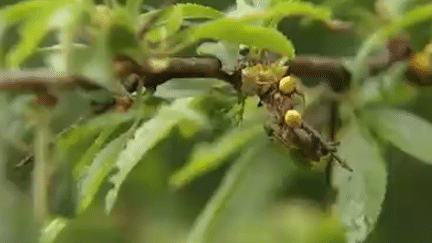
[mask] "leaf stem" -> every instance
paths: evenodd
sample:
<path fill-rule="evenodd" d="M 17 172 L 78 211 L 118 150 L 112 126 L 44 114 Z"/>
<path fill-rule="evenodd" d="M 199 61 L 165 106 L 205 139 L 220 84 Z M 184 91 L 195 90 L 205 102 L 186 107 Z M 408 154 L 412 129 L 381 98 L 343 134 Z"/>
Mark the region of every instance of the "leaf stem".
<path fill-rule="evenodd" d="M 35 135 L 35 146 L 34 150 L 35 158 L 35 165 L 33 175 L 33 210 L 35 219 L 37 223 L 42 225 L 47 216 L 48 212 L 48 204 L 47 175 L 47 166 L 49 158 L 49 147 L 50 135 L 49 120 L 50 113 L 46 107 L 40 106 L 37 110 L 37 125 Z"/>
<path fill-rule="evenodd" d="M 215 228 L 224 208 L 226 208 L 235 191 L 243 178 L 248 166 L 253 159 L 264 147 L 262 143 L 260 143 L 252 147 L 237 160 L 230 168 L 217 191 L 207 204 L 203 211 L 196 220 L 187 238 L 187 243 L 201 243 L 208 242 Z"/>

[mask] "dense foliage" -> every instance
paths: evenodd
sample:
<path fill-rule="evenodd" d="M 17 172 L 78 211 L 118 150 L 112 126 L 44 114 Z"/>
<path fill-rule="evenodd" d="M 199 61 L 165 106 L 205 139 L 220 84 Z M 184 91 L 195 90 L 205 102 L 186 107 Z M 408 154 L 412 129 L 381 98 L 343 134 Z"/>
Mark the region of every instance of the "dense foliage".
<path fill-rule="evenodd" d="M 408 111 L 413 103 L 424 98 L 425 88 L 406 81 L 408 67 L 417 67 L 419 77 L 429 70 L 430 47 L 423 41 L 408 61 L 397 62 L 373 74 L 368 65 L 369 57 L 384 55 L 386 41 L 432 19 L 432 5 L 413 1 L 377 1 L 375 16 L 368 6 L 355 6 L 352 1 L 327 1 L 315 3 L 292 0 L 238 0 L 227 11 L 196 3 L 176 3 L 156 9 L 146 9 L 140 0 L 113 1 L 63 0 L 52 1 L 34 0 L 7 4 L 0 9 L 0 66 L 2 70 L 0 101 L 1 136 L 0 153 L 2 173 L 15 173 L 33 166 L 32 199 L 34 221 L 27 218 L 19 230 L 28 229 L 28 237 L 42 242 L 69 241 L 64 232 L 73 227 L 92 228 L 108 218 L 136 213 L 149 218 L 123 223 L 139 233 L 139 224 L 147 225 L 144 236 L 135 232 L 128 241 L 163 242 L 305 242 L 364 242 L 375 228 L 385 199 L 389 175 L 386 152 L 397 149 L 425 163 L 432 164 L 432 126 L 428 120 Z M 340 141 L 337 151 L 326 152 L 315 162 L 306 153 L 292 153 L 293 148 L 269 139 L 264 128 L 274 104 L 246 87 L 251 82 L 255 86 L 264 75 L 266 84 L 276 86 L 288 67 L 283 66 L 298 55 L 296 41 L 304 51 L 309 39 L 306 34 L 298 40 L 290 39 L 290 32 L 284 26 L 287 18 L 301 18 L 295 28 L 314 28 L 322 31 L 336 28 L 334 16 L 355 22 L 354 38 L 361 46 L 348 43 L 349 48 L 321 53 L 330 55 L 355 54 L 354 58 L 346 58 L 344 65 L 351 73 L 346 89 L 334 91 L 321 80 L 309 80 L 309 84 L 322 83 L 316 86 L 302 85 L 287 101 L 305 95 L 295 109 L 319 131 L 320 139 Z M 177 78 L 153 86 L 115 60 L 126 56 L 137 63 L 163 70 L 173 56 L 189 57 L 198 55 L 217 58 L 228 78 L 243 70 L 240 87 L 232 80 L 222 80 L 214 77 Z M 293 183 L 299 177 L 322 180 L 311 191 L 321 191 L 312 196 L 313 201 L 279 202 L 284 190 L 301 191 L 304 185 Z M 260 60 L 267 50 L 279 54 L 275 64 Z M 2 186 L 0 192 L 5 195 L 15 195 L 8 186 Z M 254 69 L 249 79 L 244 70 L 262 65 L 269 68 Z M 106 104 L 115 108 L 96 112 L 94 108 Z M 345 166 L 333 162 L 334 156 L 342 158 Z M 132 90 L 126 85 L 132 80 L 138 83 Z M 4 237 L 18 237 L 5 230 Z M 121 98 L 134 103 L 121 105 Z M 199 213 L 193 224 L 188 220 Z M 356 11 L 342 12 L 350 6 Z M 261 100 L 265 107 L 256 107 Z M 249 53 L 242 53 L 246 45 Z M 0 227 L 8 224 L 0 221 Z M 99 212 L 102 207 L 106 215 Z"/>

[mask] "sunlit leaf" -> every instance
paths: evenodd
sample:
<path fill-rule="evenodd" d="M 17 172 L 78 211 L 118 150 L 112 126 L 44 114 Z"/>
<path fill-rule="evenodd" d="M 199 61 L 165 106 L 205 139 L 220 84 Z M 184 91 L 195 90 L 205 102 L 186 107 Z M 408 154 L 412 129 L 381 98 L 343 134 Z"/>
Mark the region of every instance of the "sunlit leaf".
<path fill-rule="evenodd" d="M 21 2 L 11 5 L 5 7 L 1 10 L 0 11 L 0 16 L 1 18 L 5 23 L 7 25 L 13 24 L 18 22 L 19 21 L 32 17 L 36 10 L 40 10 L 47 6 L 48 5 L 50 5 L 50 1 L 45 1 L 41 0 L 43 1 L 31 1 Z"/>
<path fill-rule="evenodd" d="M 432 142 L 432 124 L 425 120 L 412 114 L 402 110 L 390 109 L 377 109 L 375 110 L 368 110 L 365 114 L 366 118 L 369 122 L 369 124 L 379 137 L 390 142 L 403 151 L 427 163 L 432 164 L 432 150 L 430 149 Z"/>
<path fill-rule="evenodd" d="M 381 206 L 385 196 L 386 190 L 387 173 L 384 161 L 380 153 L 377 143 L 371 140 L 366 140 L 362 135 L 356 121 L 351 121 L 351 123 L 340 139 L 341 145 L 338 150 L 339 154 L 352 167 L 353 172 L 348 171 L 335 165 L 334 170 L 334 185 L 338 190 L 337 203 L 341 221 L 346 229 L 347 242 L 363 242 L 374 228 L 379 214 L 381 210 Z"/>
<path fill-rule="evenodd" d="M 225 14 L 213 8 L 206 6 L 198 4 L 192 3 L 182 3 L 184 4 L 179 3 L 181 4 L 176 4 L 175 7 L 181 8 L 183 18 L 187 19 L 198 18 L 203 18 L 212 19 L 221 17 Z"/>
<path fill-rule="evenodd" d="M 136 131 L 133 139 L 127 142 L 125 149 L 119 155 L 114 168 L 118 171 L 108 179 L 113 184 L 113 188 L 110 189 L 106 197 L 106 211 L 110 212 L 117 198 L 118 193 L 123 182 L 129 173 L 142 158 L 145 154 L 162 140 L 168 136 L 173 128 L 178 125 L 180 126 L 180 130 L 184 129 L 183 132 L 189 135 L 198 129 L 207 125 L 204 117 L 189 107 L 192 100 L 192 98 L 188 98 L 184 99 L 177 99 L 172 105 L 163 107 L 159 110 L 158 114 L 148 121 L 144 122 Z M 182 127 L 182 122 L 187 122 L 188 127 Z M 192 126 L 189 122 L 193 122 Z"/>
<path fill-rule="evenodd" d="M 270 19 L 274 18 L 278 19 L 274 22 L 278 22 L 284 18 L 290 16 L 296 16 L 300 15 L 302 16 L 306 16 L 313 19 L 322 20 L 330 20 L 331 16 L 331 12 L 329 8 L 320 6 L 314 5 L 308 2 L 303 2 L 291 1 L 289 2 L 279 2 L 270 7 L 265 9 L 265 10 L 242 16 L 238 19 L 245 21 L 253 21 L 261 19 Z"/>
<path fill-rule="evenodd" d="M 260 134 L 262 134 L 262 124 L 258 124 L 251 127 L 243 127 L 234 129 L 221 137 L 212 143 L 204 143 L 197 146 L 192 153 L 191 158 L 184 167 L 179 170 L 171 177 L 170 182 L 174 187 L 181 187 L 195 178 L 212 170 L 220 166 L 230 156 L 244 148 L 245 144 L 254 139 Z"/>
<path fill-rule="evenodd" d="M 50 221 L 47 226 L 45 226 L 42 230 L 39 240 L 40 243 L 50 243 L 54 242 L 57 236 L 66 226 L 69 220 L 65 218 L 59 217 L 57 217 Z"/>
<path fill-rule="evenodd" d="M 294 55 L 294 48 L 291 42 L 280 32 L 274 29 L 258 26 L 248 25 L 239 20 L 227 18 L 221 18 L 221 19 L 210 21 L 189 29 L 188 33 L 192 39 L 191 42 L 194 42 L 202 38 L 210 38 L 229 41 L 230 42 L 239 44 L 243 44 L 260 48 L 264 48 L 278 52 L 286 56 L 290 57 Z"/>

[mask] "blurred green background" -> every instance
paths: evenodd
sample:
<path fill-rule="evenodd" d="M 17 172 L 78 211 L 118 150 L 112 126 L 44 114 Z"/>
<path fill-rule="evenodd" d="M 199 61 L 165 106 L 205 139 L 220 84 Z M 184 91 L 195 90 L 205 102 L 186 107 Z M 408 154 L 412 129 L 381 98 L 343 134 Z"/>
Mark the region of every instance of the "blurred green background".
<path fill-rule="evenodd" d="M 183 189 L 175 190 L 169 187 L 168 178 L 182 166 L 194 142 L 181 137 L 177 131 L 173 131 L 170 137 L 155 147 L 131 173 L 120 191 L 119 199 L 111 215 L 104 214 L 102 203 L 97 200 L 85 213 L 72 221 L 59 236 L 56 242 L 179 242 L 185 239 L 192 224 L 220 183 L 230 163 L 195 180 Z M 215 242 L 344 242 L 337 220 L 322 210 L 327 202 L 329 189 L 326 183 L 325 173 L 321 171 L 303 171 L 290 164 L 284 163 L 284 158 L 270 150 L 260 155 L 248 170 L 247 175 L 230 204 L 223 214 L 222 222 L 214 237 Z M 366 242 L 390 242 L 394 243 L 423 242 L 432 242 L 432 167 L 422 163 L 389 145 L 385 150 L 388 173 L 388 186 L 385 201 L 375 230 Z M 376 21 L 382 21 L 375 12 L 376 1 L 335 0 L 315 1 L 332 8 L 337 19 L 354 21 L 355 28 L 348 32 L 334 33 L 320 23 L 306 23 L 299 18 L 284 20 L 280 27 L 294 44 L 298 55 L 307 54 L 338 56 L 353 56 L 367 36 L 376 29 Z M 35 229 L 30 220 L 32 213 L 29 171 L 17 171 L 12 168 L 26 156 L 9 143 L 1 142 L 0 151 L 9 151 L 0 155 L 0 242 L 35 242 Z M 403 107 L 432 122 L 432 88 L 422 88 L 417 100 Z M 420 50 L 430 41 L 432 32 L 430 23 L 425 23 L 405 31 L 411 36 L 410 43 L 414 50 Z M 196 2 L 223 10 L 230 9 L 235 0 L 201 0 Z M 1 0 L 0 8 L 17 1 L 11 0 Z M 407 5 L 416 5 L 427 1 L 405 1 Z M 145 3 L 157 7 L 160 2 L 155 0 Z M 321 80 L 303 80 L 309 84 L 315 84 Z M 393 1 L 380 1 L 389 4 Z"/>

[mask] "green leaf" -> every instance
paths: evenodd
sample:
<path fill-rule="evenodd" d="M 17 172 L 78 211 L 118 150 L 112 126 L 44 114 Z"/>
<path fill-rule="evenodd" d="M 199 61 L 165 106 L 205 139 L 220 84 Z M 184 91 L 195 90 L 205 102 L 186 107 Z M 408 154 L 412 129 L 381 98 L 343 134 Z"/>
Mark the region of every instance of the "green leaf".
<path fill-rule="evenodd" d="M 353 172 L 350 172 L 335 165 L 334 172 L 334 179 L 333 184 L 338 190 L 337 203 L 341 221 L 346 229 L 347 242 L 363 242 L 374 228 L 381 209 L 381 205 L 385 197 L 387 174 L 384 161 L 380 153 L 377 143 L 374 141 L 370 141 L 363 138 L 356 121 L 351 121 L 351 123 L 340 139 L 341 145 L 338 150 L 342 158 L 346 159 L 347 163 L 352 167 Z"/>
<path fill-rule="evenodd" d="M 8 54 L 6 58 L 7 66 L 17 68 L 28 56 L 35 52 L 38 46 L 50 29 L 62 27 L 62 35 L 66 27 L 74 26 L 74 20 L 82 16 L 81 12 L 84 6 L 81 2 L 75 1 L 60 0 L 62 1 L 34 1 L 33 4 L 17 4 L 6 10 L 3 15 L 11 23 L 18 22 L 24 19 L 24 22 L 20 30 L 20 39 L 18 43 Z M 23 13 L 23 11 L 28 11 L 27 13 Z M 22 13 L 22 16 L 17 16 Z"/>
<path fill-rule="evenodd" d="M 48 225 L 43 228 L 39 239 L 39 243 L 50 243 L 54 242 L 59 233 L 65 228 L 69 220 L 65 218 L 59 217 L 52 219 L 48 224 Z"/>
<path fill-rule="evenodd" d="M 112 66 L 112 61 L 113 55 L 110 51 L 109 45 L 110 41 L 109 37 L 111 32 L 111 26 L 104 26 L 95 36 L 91 41 L 91 48 L 89 51 L 89 55 L 86 59 L 82 61 L 81 67 L 78 70 L 80 74 L 98 82 L 98 84 L 102 86 L 115 93 L 121 92 L 121 88 L 119 82 L 116 81 L 114 77 L 114 72 Z"/>
<path fill-rule="evenodd" d="M 388 19 L 393 19 L 403 14 L 406 8 L 412 0 L 402 0 L 398 1 L 386 0 L 379 0 L 375 3 L 376 9 L 376 10 L 381 17 L 384 17 Z"/>
<path fill-rule="evenodd" d="M 206 6 L 194 3 L 180 3 L 175 5 L 176 8 L 181 8 L 183 18 L 186 19 L 201 18 L 214 19 L 219 18 L 224 16 L 225 15 L 221 12 L 213 8 Z"/>
<path fill-rule="evenodd" d="M 213 8 L 206 6 L 198 4 L 192 3 L 178 3 L 180 4 L 176 4 L 171 8 L 176 8 L 181 10 L 182 14 L 182 19 L 214 19 L 219 18 L 224 16 L 225 15 L 221 12 Z M 152 11 L 151 11 L 141 15 L 139 20 L 142 25 L 148 18 L 149 18 L 153 15 L 164 10 L 154 10 Z M 162 16 L 161 20 L 157 21 L 157 23 L 161 23 L 165 22 L 165 20 Z"/>
<path fill-rule="evenodd" d="M 139 17 L 140 10 L 140 6 L 142 5 L 143 0 L 127 0 L 126 3 L 126 8 L 128 12 L 134 21 L 135 20 Z"/>
<path fill-rule="evenodd" d="M 124 147 L 127 137 L 123 133 L 123 135 L 112 141 L 103 148 L 95 157 L 92 163 L 80 179 L 79 182 L 79 196 L 78 213 L 82 213 L 90 204 L 93 200 L 94 196 L 98 191 L 105 178 L 112 169 L 112 168 Z"/>
<path fill-rule="evenodd" d="M 346 62 L 347 69 L 351 71 L 352 75 L 351 80 L 351 86 L 357 89 L 359 85 L 363 82 L 365 78 L 369 73 L 369 71 L 366 65 L 367 58 L 369 57 L 374 50 L 376 50 L 379 45 L 380 44 L 384 43 L 384 38 L 381 32 L 377 32 L 369 37 L 366 41 L 364 41 L 359 50 L 354 60 Z"/>
<path fill-rule="evenodd" d="M 221 62 L 222 66 L 222 70 L 228 73 L 233 73 L 237 67 L 239 58 L 240 58 L 239 51 L 239 45 L 223 41 L 216 42 L 218 43 L 208 42 L 204 43 L 199 46 L 196 51 L 200 55 L 212 55 L 217 57 Z"/>
<path fill-rule="evenodd" d="M 254 126 L 251 126 L 236 128 L 227 133 L 212 143 L 203 143 L 195 147 L 190 159 L 187 164 L 174 174 L 170 179 L 170 184 L 176 187 L 181 187 L 188 183 L 195 178 L 212 170 L 220 166 L 230 156 L 241 149 L 244 148 L 245 144 L 254 139 L 263 132 L 261 123 Z"/>
<path fill-rule="evenodd" d="M 74 164 L 81 160 L 84 153 L 88 150 L 90 145 L 94 142 L 95 137 L 103 130 L 107 127 L 118 126 L 123 123 L 130 121 L 136 116 L 136 111 L 132 111 L 124 114 L 114 113 L 107 113 L 90 120 L 78 122 L 62 132 L 57 136 L 56 143 L 56 149 L 63 151 L 68 151 L 68 158 L 69 162 Z M 81 167 L 85 167 L 80 165 L 74 169 L 74 175 L 78 175 L 82 173 Z M 76 176 L 75 179 L 79 179 Z"/>
<path fill-rule="evenodd" d="M 405 104 L 412 101 L 416 96 L 418 89 L 406 82 L 405 77 L 407 69 L 406 63 L 399 63 L 394 65 L 387 70 L 382 74 L 376 77 L 373 77 L 367 80 L 361 87 L 359 94 L 359 100 L 357 101 L 360 106 L 365 105 L 376 105 L 377 103 L 384 104 Z"/>
<path fill-rule="evenodd" d="M 81 158 L 78 162 L 74 168 L 73 173 L 73 177 L 79 179 L 77 178 L 81 177 L 86 168 L 86 166 L 90 165 L 94 157 L 97 153 L 102 147 L 111 134 L 112 134 L 117 127 L 118 126 L 112 125 L 111 126 L 107 126 L 104 128 L 96 139 Z"/>
<path fill-rule="evenodd" d="M 25 23 L 21 30 L 21 36 L 20 40 L 16 46 L 10 51 L 6 57 L 6 63 L 8 67 L 16 68 L 31 54 L 35 51 L 45 35 L 49 29 L 48 22 L 55 9 L 55 5 L 47 3 L 47 5 L 37 11 L 33 11 L 34 15 Z"/>
<path fill-rule="evenodd" d="M 393 109 L 378 109 L 374 110 L 368 110 L 365 112 L 365 116 L 371 127 L 381 139 L 386 140 L 390 142 L 401 150 L 427 163 L 432 164 L 432 150 L 430 149 L 432 142 L 432 124 L 429 122 L 405 111 Z"/>
<path fill-rule="evenodd" d="M 221 184 L 206 206 L 203 211 L 196 220 L 189 233 L 187 240 L 188 243 L 200 243 L 209 242 L 210 237 L 215 229 L 222 213 L 229 203 L 239 185 L 243 179 L 248 167 L 253 160 L 262 152 L 265 147 L 266 142 L 265 137 L 257 140 L 258 142 L 253 146 L 249 147 L 234 163 L 226 174 Z"/>
<path fill-rule="evenodd" d="M 182 24 L 184 19 L 214 19 L 218 18 L 223 17 L 223 13 L 213 8 L 197 4 L 191 3 L 177 4 L 161 11 L 165 12 L 155 24 L 157 27 L 153 28 L 147 35 L 147 39 L 153 42 L 160 41 L 169 37 L 179 30 Z M 145 14 L 141 16 L 141 22 L 144 23 L 146 19 L 153 15 L 157 13 L 162 10 L 156 10 Z"/>
<path fill-rule="evenodd" d="M 164 20 L 164 24 L 162 26 L 154 28 L 146 35 L 146 39 L 152 42 L 157 42 L 167 38 L 171 36 L 180 29 L 182 22 L 182 10 L 181 8 L 171 7 L 172 8 L 168 8 L 162 18 Z"/>
<path fill-rule="evenodd" d="M 307 2 L 293 2 L 279 2 L 268 8 L 262 11 L 257 12 L 250 14 L 246 14 L 242 15 L 239 19 L 243 21 L 247 21 L 266 20 L 276 18 L 274 22 L 278 23 L 284 18 L 290 16 L 297 16 L 299 15 L 306 16 L 313 19 L 320 20 L 331 20 L 331 11 L 328 7 L 317 6 L 311 3 Z"/>
<path fill-rule="evenodd" d="M 106 211 L 110 212 L 116 200 L 121 185 L 129 173 L 135 166 L 139 162 L 140 162 L 145 154 L 162 140 L 166 138 L 174 127 L 179 125 L 182 131 L 188 135 L 206 126 L 206 121 L 203 116 L 190 108 L 190 105 L 193 100 L 192 98 L 186 98 L 184 99 L 178 99 L 169 106 L 163 107 L 159 110 L 158 114 L 148 121 L 144 122 L 136 131 L 133 139 L 127 142 L 125 149 L 120 154 L 115 164 L 115 168 L 118 169 L 117 173 L 109 178 L 109 182 L 113 183 L 113 188 L 111 188 L 106 196 Z M 191 122 L 195 125 L 185 127 L 182 123 L 185 122 Z"/>
<path fill-rule="evenodd" d="M 24 20 L 33 16 L 36 10 L 40 10 L 49 5 L 53 2 L 51 1 L 27 1 L 25 2 L 21 2 L 11 5 L 7 6 L 0 10 L 0 15 L 1 19 L 5 22 L 6 25 L 9 25 L 14 24 L 22 20 Z"/>
<path fill-rule="evenodd" d="M 208 94 L 210 90 L 214 87 L 226 88 L 227 89 L 233 86 L 228 84 L 224 81 L 212 78 L 187 78 L 183 79 L 172 79 L 158 86 L 154 96 L 168 99 L 177 98 L 181 98 L 192 97 L 192 96 Z"/>
<path fill-rule="evenodd" d="M 383 28 L 382 33 L 387 36 L 397 32 L 398 31 L 400 31 L 400 29 L 409 27 L 409 26 L 423 22 L 432 18 L 432 4 L 425 4 L 417 7 L 407 12 L 401 16 L 397 18 L 393 19 L 395 20 L 387 26 Z"/>
<path fill-rule="evenodd" d="M 352 84 L 355 87 L 359 85 L 364 79 L 367 76 L 368 72 L 366 68 L 366 59 L 371 53 L 379 44 L 384 42 L 384 38 L 391 35 L 396 33 L 402 29 L 410 26 L 416 24 L 423 22 L 432 18 L 432 4 L 426 4 L 417 7 L 407 12 L 403 15 L 394 19 L 391 23 L 385 26 L 376 32 L 367 39 L 362 45 L 354 61 L 350 64 L 352 72 Z"/>
<path fill-rule="evenodd" d="M 221 40 L 225 40 L 233 43 L 242 44 L 263 48 L 275 51 L 289 57 L 294 56 L 294 48 L 291 42 L 280 32 L 274 29 L 258 26 L 248 25 L 237 19 L 222 18 L 217 20 L 207 22 L 187 30 L 191 39 L 190 42 L 194 42 L 202 38 L 211 38 Z"/>

